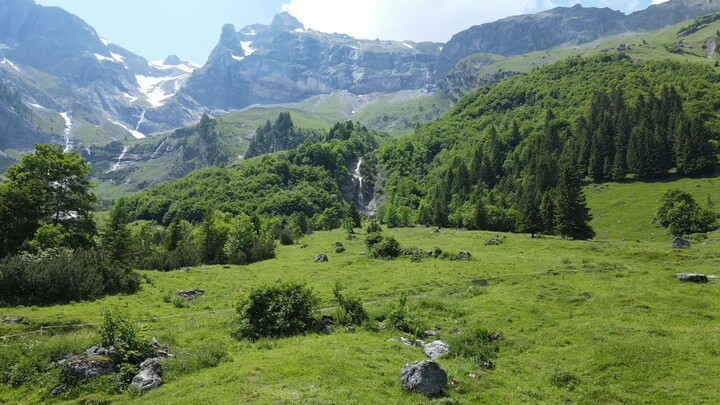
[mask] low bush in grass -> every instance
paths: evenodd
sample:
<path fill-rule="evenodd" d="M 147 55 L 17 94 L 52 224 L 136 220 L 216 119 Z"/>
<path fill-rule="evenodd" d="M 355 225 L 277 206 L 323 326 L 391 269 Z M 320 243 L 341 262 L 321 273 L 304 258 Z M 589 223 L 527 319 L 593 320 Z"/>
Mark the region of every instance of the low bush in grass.
<path fill-rule="evenodd" d="M 339 283 L 337 283 L 333 291 L 335 297 L 338 303 L 339 309 L 336 318 L 339 323 L 345 325 L 363 325 L 369 318 L 367 313 L 363 306 L 362 301 L 359 297 L 345 293 L 345 288 Z"/>
<path fill-rule="evenodd" d="M 411 314 L 409 307 L 407 304 L 407 295 L 403 293 L 399 298 L 397 304 L 387 313 L 386 320 L 396 329 L 402 332 L 409 333 L 418 337 L 423 336 L 426 329 L 424 324 Z"/>
<path fill-rule="evenodd" d="M 401 251 L 401 247 L 398 241 L 393 237 L 385 237 L 376 232 L 368 234 L 365 240 L 366 245 L 370 251 L 371 255 L 375 258 L 388 259 L 394 259 L 400 256 Z"/>
<path fill-rule="evenodd" d="M 239 319 L 234 335 L 238 338 L 257 340 L 261 338 L 280 338 L 303 334 L 315 327 L 317 322 L 314 316 L 319 300 L 312 290 L 302 283 L 277 281 L 277 283 L 253 289 L 249 294 L 241 299 L 237 308 Z"/>
<path fill-rule="evenodd" d="M 448 339 L 448 343 L 452 349 L 451 357 L 463 357 L 473 359 L 480 365 L 484 362 L 491 360 L 499 351 L 499 341 L 502 335 L 492 333 L 484 329 L 477 328 L 458 335 L 453 335 Z"/>
<path fill-rule="evenodd" d="M 104 313 L 100 329 L 101 343 L 103 347 L 115 347 L 123 356 L 123 363 L 138 364 L 148 357 L 152 352 L 149 342 L 149 338 L 135 328 L 132 322 L 123 317 L 118 311 L 109 311 Z"/>

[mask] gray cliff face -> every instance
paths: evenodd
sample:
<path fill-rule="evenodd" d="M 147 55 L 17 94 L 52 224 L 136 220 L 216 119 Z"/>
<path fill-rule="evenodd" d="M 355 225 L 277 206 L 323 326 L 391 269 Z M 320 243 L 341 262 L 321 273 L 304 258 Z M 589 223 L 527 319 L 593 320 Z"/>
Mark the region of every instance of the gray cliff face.
<path fill-rule="evenodd" d="M 205 67 L 195 72 L 181 92 L 210 109 L 236 109 L 259 103 L 277 103 L 297 101 L 316 95 L 345 90 L 355 94 L 420 89 L 433 83 L 434 67 L 441 48 L 440 44 L 388 41 L 359 40 L 345 35 L 327 34 L 305 29 L 301 23 L 287 13 L 277 15 L 270 25 L 253 25 L 236 32 L 232 25 L 226 25 L 223 29 L 219 43 L 211 54 Z"/>
<path fill-rule="evenodd" d="M 479 53 L 497 54 L 505 56 L 518 55 L 547 49 L 564 44 L 575 45 L 595 40 L 607 35 L 630 31 L 645 31 L 658 29 L 710 13 L 720 11 L 720 0 L 671 0 L 628 15 L 605 8 L 585 8 L 579 5 L 568 8 L 560 7 L 541 13 L 511 17 L 494 22 L 472 27 L 455 35 L 444 47 L 439 57 L 436 69 L 437 79 L 441 80 L 465 57 Z"/>
<path fill-rule="evenodd" d="M 557 8 L 539 14 L 511 17 L 491 23 L 475 26 L 454 36 L 445 46 L 440 54 L 436 71 L 439 78 L 445 76 L 460 60 L 469 55 L 481 53 L 499 54 L 505 56 L 517 55 L 545 49 L 567 43 L 583 43 L 595 40 L 604 35 L 621 29 L 621 21 L 624 16 L 621 12 L 608 9 L 584 8 L 578 5 L 570 8 Z"/>

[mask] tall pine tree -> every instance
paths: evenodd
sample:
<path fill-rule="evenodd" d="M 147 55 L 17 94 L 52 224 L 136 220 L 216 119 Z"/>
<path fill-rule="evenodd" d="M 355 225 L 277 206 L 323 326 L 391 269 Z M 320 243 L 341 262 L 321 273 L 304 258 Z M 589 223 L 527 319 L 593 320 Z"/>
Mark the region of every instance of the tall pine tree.
<path fill-rule="evenodd" d="M 561 236 L 574 239 L 590 239 L 594 237 L 595 233 L 589 225 L 592 216 L 587 208 L 585 196 L 581 186 L 580 179 L 575 169 L 570 164 L 563 164 L 561 168 L 559 182 L 556 194 L 555 204 L 556 214 L 556 230 Z"/>

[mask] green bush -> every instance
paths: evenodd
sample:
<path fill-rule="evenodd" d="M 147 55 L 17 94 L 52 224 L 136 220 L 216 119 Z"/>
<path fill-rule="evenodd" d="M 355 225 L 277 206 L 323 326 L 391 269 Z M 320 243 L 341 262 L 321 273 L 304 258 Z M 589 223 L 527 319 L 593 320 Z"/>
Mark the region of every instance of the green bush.
<path fill-rule="evenodd" d="M 678 189 L 668 189 L 662 196 L 659 202 L 654 219 L 656 223 L 669 229 L 670 233 L 676 236 L 681 236 L 696 233 L 702 233 L 717 229 L 717 224 L 718 214 L 712 211 L 711 207 L 703 208 L 699 206 L 688 192 Z"/>
<path fill-rule="evenodd" d="M 148 357 L 152 350 L 149 344 L 149 339 L 139 333 L 130 321 L 126 319 L 117 311 L 109 311 L 104 313 L 100 329 L 101 343 L 104 347 L 114 346 L 123 356 L 122 361 L 124 363 L 138 364 Z"/>
<path fill-rule="evenodd" d="M 367 235 L 365 239 L 365 244 L 371 252 L 373 248 L 378 244 L 384 240 L 384 238 L 380 233 L 376 232 Z"/>
<path fill-rule="evenodd" d="M 279 338 L 297 335 L 305 333 L 315 326 L 316 321 L 313 315 L 319 302 L 312 290 L 301 283 L 279 281 L 275 284 L 254 289 L 245 297 L 241 300 L 237 308 L 239 319 L 239 323 L 235 333 L 236 338 L 244 338 L 255 340 L 262 338 Z"/>
<path fill-rule="evenodd" d="M 337 283 L 333 291 L 335 297 L 340 308 L 336 317 L 339 323 L 346 325 L 362 325 L 369 319 L 368 315 L 363 306 L 361 298 L 351 295 L 343 294 L 344 288 L 341 283 Z"/>
<path fill-rule="evenodd" d="M 412 334 L 416 336 L 420 336 L 426 328 L 425 328 L 423 324 L 412 317 L 407 304 L 407 296 L 404 292 L 399 298 L 396 305 L 388 314 L 386 319 L 390 322 L 393 327 L 398 330 L 403 332 Z"/>
<path fill-rule="evenodd" d="M 62 250 L 45 251 L 35 255 L 26 253 L 16 256 L 5 258 L 0 264 L 0 298 L 7 304 L 15 304 L 38 303 L 45 304 L 87 300 L 100 297 L 105 294 L 130 293 L 137 291 L 140 287 L 140 276 L 121 263 L 113 261 L 96 249 L 81 249 L 74 251 Z"/>
<path fill-rule="evenodd" d="M 377 233 L 378 233 L 382 232 L 382 228 L 378 222 L 376 221 L 372 221 L 366 230 L 368 234 Z"/>
<path fill-rule="evenodd" d="M 393 237 L 388 237 L 376 244 L 372 247 L 371 252 L 372 256 L 376 258 L 389 259 L 394 259 L 400 256 L 401 248 L 399 242 Z"/>

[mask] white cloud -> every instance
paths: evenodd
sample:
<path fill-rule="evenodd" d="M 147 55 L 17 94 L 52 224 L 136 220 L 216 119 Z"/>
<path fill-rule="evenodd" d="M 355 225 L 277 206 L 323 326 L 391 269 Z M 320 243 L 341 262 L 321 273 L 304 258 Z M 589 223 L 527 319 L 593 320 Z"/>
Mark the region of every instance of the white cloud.
<path fill-rule="evenodd" d="M 401 40 L 420 40 L 446 41 L 454 34 L 471 26 L 499 19 L 509 15 L 521 14 L 541 8 L 552 8 L 552 3 L 546 0 L 508 0 L 489 3 L 473 0 L 392 0 L 291 0 L 283 6 L 283 10 L 289 12 L 310 28 L 325 32 L 333 32 L 346 33 L 355 37 L 373 39 L 377 38 Z"/>
<path fill-rule="evenodd" d="M 512 15 L 537 12 L 559 6 L 569 6 L 580 3 L 589 6 L 608 7 L 626 12 L 634 11 L 651 0 L 507 0 L 501 1 L 455 0 L 289 0 L 282 7 L 282 11 L 288 11 L 308 27 L 319 31 L 345 33 L 358 38 L 374 39 L 379 38 L 384 39 L 446 42 L 454 34 L 475 25 L 493 21 Z"/>

